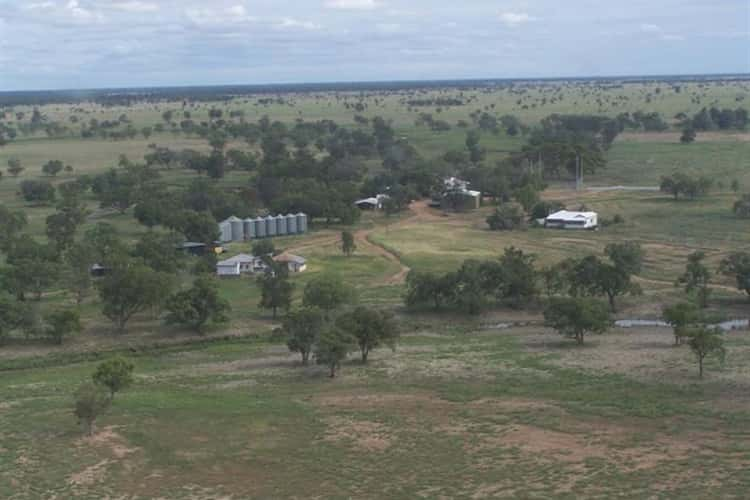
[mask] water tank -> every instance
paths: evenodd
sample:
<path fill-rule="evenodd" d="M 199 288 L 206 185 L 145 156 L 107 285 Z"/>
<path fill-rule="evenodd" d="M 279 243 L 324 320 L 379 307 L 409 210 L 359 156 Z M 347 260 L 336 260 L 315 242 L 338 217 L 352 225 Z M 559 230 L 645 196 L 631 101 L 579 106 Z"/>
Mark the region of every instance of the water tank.
<path fill-rule="evenodd" d="M 244 235 L 246 240 L 251 240 L 256 238 L 255 224 L 255 220 L 251 218 L 248 218 L 243 221 L 244 229 Z"/>
<path fill-rule="evenodd" d="M 255 219 L 255 225 L 256 237 L 259 238 L 263 238 L 267 236 L 266 227 L 266 221 L 262 218 L 259 217 Z"/>
<path fill-rule="evenodd" d="M 288 234 L 288 230 L 286 217 L 282 215 L 275 216 L 276 222 L 277 234 L 280 236 Z"/>
<path fill-rule="evenodd" d="M 219 224 L 220 240 L 223 244 L 224 243 L 232 241 L 232 232 L 231 223 L 228 221 L 224 221 Z"/>
<path fill-rule="evenodd" d="M 305 233 L 307 232 L 308 224 L 308 219 L 307 215 L 303 213 L 299 213 L 298 215 L 297 213 L 297 225 L 298 233 Z"/>
<path fill-rule="evenodd" d="M 274 217 L 269 215 L 265 218 L 266 224 L 266 232 L 267 236 L 271 237 L 277 235 L 276 220 Z"/>
<path fill-rule="evenodd" d="M 298 232 L 297 223 L 297 216 L 295 215 L 290 214 L 286 216 L 287 226 L 287 230 L 288 234 L 295 234 Z"/>

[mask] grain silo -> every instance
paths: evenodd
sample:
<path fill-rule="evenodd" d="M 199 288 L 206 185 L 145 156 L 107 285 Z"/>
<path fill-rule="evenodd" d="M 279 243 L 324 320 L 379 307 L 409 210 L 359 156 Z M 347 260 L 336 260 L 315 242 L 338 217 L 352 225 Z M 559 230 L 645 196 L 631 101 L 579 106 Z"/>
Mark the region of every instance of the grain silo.
<path fill-rule="evenodd" d="M 308 218 L 306 214 L 302 213 L 298 213 L 297 216 L 297 225 L 298 233 L 305 233 L 307 232 L 308 222 Z"/>
<path fill-rule="evenodd" d="M 219 223 L 220 241 L 224 243 L 232 241 L 232 232 L 231 221 L 226 220 Z"/>
<path fill-rule="evenodd" d="M 277 233 L 279 236 L 288 235 L 288 230 L 286 217 L 282 215 L 275 216 L 276 222 Z"/>
<path fill-rule="evenodd" d="M 267 234 L 266 229 L 266 223 L 264 219 L 259 217 L 255 219 L 255 223 L 256 237 L 258 238 L 262 238 L 266 237 Z"/>
<path fill-rule="evenodd" d="M 226 220 L 231 223 L 231 227 L 232 241 L 244 241 L 244 225 L 242 220 L 235 216 L 233 216 Z"/>
<path fill-rule="evenodd" d="M 266 224 L 266 232 L 267 236 L 271 237 L 277 235 L 276 220 L 274 217 L 269 215 L 265 218 Z"/>
<path fill-rule="evenodd" d="M 255 220 L 251 218 L 247 218 L 243 221 L 244 229 L 244 234 L 245 240 L 251 240 L 256 238 Z"/>
<path fill-rule="evenodd" d="M 287 230 L 288 234 L 297 234 L 298 230 L 297 225 L 297 216 L 295 215 L 290 214 L 285 217 L 287 222 Z"/>

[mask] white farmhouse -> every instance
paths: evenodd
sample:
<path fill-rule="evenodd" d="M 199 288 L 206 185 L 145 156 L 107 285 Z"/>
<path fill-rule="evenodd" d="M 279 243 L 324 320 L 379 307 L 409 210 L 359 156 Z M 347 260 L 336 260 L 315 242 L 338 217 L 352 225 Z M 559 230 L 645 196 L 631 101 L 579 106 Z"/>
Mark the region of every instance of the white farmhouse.
<path fill-rule="evenodd" d="M 240 254 L 226 260 L 218 262 L 216 266 L 217 274 L 219 277 L 239 276 L 243 274 L 252 274 L 266 271 L 267 267 L 261 258 L 252 255 L 244 254 Z"/>
<path fill-rule="evenodd" d="M 598 225 L 598 216 L 596 212 L 579 212 L 562 210 L 549 215 L 545 220 L 545 227 L 549 228 L 572 229 L 595 229 Z"/>

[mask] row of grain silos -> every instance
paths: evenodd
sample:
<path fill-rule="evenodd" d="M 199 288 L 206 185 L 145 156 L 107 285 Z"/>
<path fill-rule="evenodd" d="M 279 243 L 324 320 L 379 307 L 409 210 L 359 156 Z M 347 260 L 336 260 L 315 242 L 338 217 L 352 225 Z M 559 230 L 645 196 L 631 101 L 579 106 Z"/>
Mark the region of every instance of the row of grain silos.
<path fill-rule="evenodd" d="M 308 228 L 308 216 L 303 213 L 296 214 L 282 215 L 243 219 L 233 216 L 224 221 L 219 223 L 220 237 L 223 243 L 234 241 L 235 242 L 278 236 L 292 235 L 306 233 Z"/>

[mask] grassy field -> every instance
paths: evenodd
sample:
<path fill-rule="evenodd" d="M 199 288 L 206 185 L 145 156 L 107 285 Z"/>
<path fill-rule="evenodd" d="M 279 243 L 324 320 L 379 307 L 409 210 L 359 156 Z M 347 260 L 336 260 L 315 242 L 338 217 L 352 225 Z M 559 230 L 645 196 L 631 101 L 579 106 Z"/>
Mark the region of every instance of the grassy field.
<path fill-rule="evenodd" d="M 647 292 L 642 299 L 627 300 L 625 313 L 657 315 L 660 305 L 651 299 L 670 300 L 678 295 L 672 284 L 684 265 L 685 256 L 697 247 L 706 250 L 713 266 L 730 251 L 749 248 L 748 224 L 732 216 L 731 207 L 736 197 L 727 187 L 736 178 L 744 188 L 750 185 L 750 134 L 733 132 L 700 134 L 694 145 L 680 145 L 677 133 L 623 133 L 607 153 L 608 167 L 585 179 L 589 186 L 624 185 L 657 185 L 660 176 L 680 170 L 712 176 L 720 186 L 709 197 L 695 202 L 674 202 L 656 193 L 575 193 L 564 183 L 554 184 L 544 197 L 563 200 L 570 206 L 584 204 L 609 218 L 619 213 L 627 223 L 595 233 L 575 234 L 549 232 L 537 229 L 504 234 L 487 232 L 484 220 L 490 208 L 471 214 L 443 216 L 435 213 L 406 214 L 401 221 L 387 225 L 383 218 L 366 218 L 360 226 L 374 231 L 369 240 L 394 252 L 408 268 L 450 270 L 467 258 L 493 258 L 511 244 L 536 254 L 540 266 L 587 252 L 600 253 L 607 243 L 626 239 L 640 241 L 648 252 L 642 285 Z M 499 114 L 514 113 L 529 124 L 552 112 L 596 112 L 612 114 L 640 109 L 655 110 L 670 118 L 678 111 L 696 112 L 698 95 L 703 105 L 734 106 L 748 94 L 747 82 L 684 84 L 678 94 L 669 84 L 630 84 L 603 90 L 588 85 L 534 86 L 512 89 L 456 90 L 354 94 L 340 93 L 292 94 L 282 104 L 260 105 L 251 97 L 224 103 L 188 104 L 193 120 L 207 119 L 208 110 L 217 106 L 227 111 L 241 108 L 249 121 L 264 115 L 289 122 L 301 117 L 308 120 L 325 118 L 352 124 L 355 111 L 344 104 L 366 103 L 366 116 L 383 115 L 427 157 L 463 147 L 465 130 L 457 127 L 447 132 L 434 132 L 413 123 L 419 112 L 427 111 L 452 123 L 479 109 Z M 0 166 L 12 157 L 19 157 L 26 169 L 17 179 L 5 175 L 0 183 L 0 203 L 26 211 L 31 233 L 43 239 L 46 217 L 53 212 L 52 207 L 27 207 L 17 194 L 20 181 L 41 177 L 41 164 L 54 157 L 74 166 L 75 174 L 62 174 L 54 182 L 62 182 L 74 175 L 98 173 L 114 166 L 123 154 L 134 160 L 143 156 L 151 145 L 207 150 L 206 140 L 165 133 L 150 138 L 118 141 L 96 139 L 25 137 L 0 149 Z M 363 244 L 354 258 L 344 259 L 337 246 L 338 230 L 319 228 L 303 239 L 279 240 L 277 246 L 294 250 L 310 259 L 310 272 L 295 278 L 297 297 L 305 283 L 318 272 L 335 271 L 356 287 L 362 302 L 389 305 L 399 304 L 403 290 L 396 277 L 400 265 L 376 246 Z M 179 106 L 164 103 L 108 108 L 87 104 L 74 108 L 58 104 L 41 107 L 49 119 L 64 120 L 73 113 L 81 119 L 115 119 L 124 112 L 136 127 L 157 123 L 165 109 L 181 110 Z M 233 304 L 232 322 L 227 330 L 233 334 L 272 327 L 267 314 L 257 308 L 259 292 L 252 280 L 224 281 L 221 291 Z M 134 241 L 143 230 L 128 213 L 121 215 L 99 210 L 94 199 L 89 200 L 92 214 L 84 229 L 98 222 L 112 223 L 127 240 Z M 99 335 L 108 328 L 94 301 L 84 307 L 87 331 L 78 341 L 84 346 L 109 344 Z M 521 147 L 524 138 L 483 133 L 482 145 L 489 151 L 489 162 Z M 409 110 L 408 98 L 460 97 L 466 105 L 446 107 L 415 107 Z M 133 327 L 135 338 L 153 339 L 164 329 L 158 320 L 145 315 Z M 163 180 L 175 186 L 187 184 L 196 174 L 177 169 L 162 171 Z M 225 186 L 247 186 L 253 174 L 232 171 L 222 182 Z M 41 308 L 48 308 L 70 300 L 61 292 L 47 295 Z M 740 298 L 728 288 L 716 291 L 731 301 Z M 716 284 L 731 287 L 731 282 L 717 275 Z M 249 251 L 249 246 L 237 245 L 230 252 Z M 235 142 L 229 146 L 250 149 L 257 147 Z M 732 314 L 744 314 L 743 310 L 732 307 Z M 617 107 L 595 103 L 618 102 Z M 18 351 L 27 352 L 28 346 L 20 345 Z M 32 112 L 20 107 L 13 111 Z"/>
<path fill-rule="evenodd" d="M 190 348 L 165 349 L 133 358 L 137 375 L 134 386 L 118 395 L 93 438 L 83 438 L 70 410 L 72 389 L 92 372 L 94 363 L 84 362 L 4 373 L 0 391 L 0 495 L 4 498 L 310 498 L 485 498 L 496 497 L 743 498 L 750 487 L 749 376 L 750 344 L 744 334 L 732 334 L 729 340 L 730 355 L 723 367 L 710 363 L 708 380 L 698 384 L 689 350 L 672 347 L 670 330 L 615 330 L 579 349 L 538 327 L 480 331 L 468 323 L 413 317 L 406 322 L 418 328 L 407 335 L 396 352 L 377 350 L 367 367 L 353 361 L 345 364 L 338 379 L 328 380 L 323 368 L 301 367 L 282 345 L 235 341 Z"/>
<path fill-rule="evenodd" d="M 403 278 L 409 269 L 449 272 L 466 259 L 492 259 L 512 245 L 534 254 L 538 266 L 602 251 L 611 242 L 638 241 L 646 251 L 645 269 L 637 279 L 645 294 L 622 299 L 618 318 L 657 318 L 663 305 L 685 298 L 674 284 L 692 250 L 705 250 L 712 270 L 730 251 L 750 250 L 750 224 L 732 215 L 732 179 L 750 191 L 750 135 L 746 132 L 704 133 L 691 145 L 679 145 L 679 133 L 623 133 L 607 153 L 608 167 L 585 179 L 588 186 L 655 186 L 662 176 L 680 170 L 711 176 L 718 185 L 706 198 L 679 202 L 654 191 L 577 192 L 564 182 L 553 183 L 543 197 L 595 210 L 607 220 L 620 214 L 626 222 L 594 232 L 566 232 L 534 228 L 511 232 L 489 232 L 484 221 L 493 208 L 448 215 L 419 202 L 396 218 L 367 213 L 354 229 L 358 251 L 344 258 L 339 247 L 341 227 L 315 225 L 307 236 L 275 239 L 276 246 L 308 258 L 308 271 L 292 277 L 296 305 L 307 281 L 322 273 L 335 273 L 353 287 L 358 303 L 388 308 L 396 313 L 404 335 L 397 351 L 377 350 L 366 367 L 351 357 L 335 380 L 328 379 L 323 367 L 302 367 L 272 332 L 280 323 L 258 307 L 259 289 L 251 278 L 221 281 L 221 293 L 233 305 L 229 323 L 200 336 L 164 324 L 155 312 L 142 313 L 130 323 L 127 335 L 116 336 L 93 296 L 80 308 L 86 331 L 61 346 L 17 338 L 0 350 L 0 498 L 185 498 L 192 499 L 289 498 L 745 498 L 750 488 L 750 341 L 745 331 L 727 334 L 727 362 L 708 361 L 707 377 L 699 381 L 694 359 L 687 347 L 674 347 L 669 328 L 614 329 L 579 348 L 543 327 L 537 303 L 522 311 L 498 309 L 472 319 L 452 313 L 408 313 L 402 308 Z M 247 121 L 266 115 L 282 121 L 330 119 L 353 127 L 355 114 L 383 116 L 427 158 L 464 146 L 465 128 L 436 133 L 413 123 L 422 111 L 453 124 L 477 110 L 516 114 L 529 126 L 553 112 L 616 114 L 623 111 L 658 111 L 669 120 L 678 112 L 694 113 L 703 106 L 738 107 L 750 93 L 748 82 L 680 83 L 680 91 L 664 83 L 630 84 L 605 90 L 581 84 L 490 89 L 287 95 L 284 102 L 260 106 L 255 98 L 187 105 L 195 121 L 206 120 L 211 107 L 244 111 Z M 151 145 L 208 150 L 206 140 L 167 133 L 130 140 L 24 137 L 0 149 L 0 168 L 12 157 L 20 158 L 26 169 L 17 179 L 4 175 L 0 183 L 0 204 L 27 211 L 30 232 L 42 240 L 49 207 L 27 207 L 17 194 L 20 181 L 40 177 L 43 162 L 59 158 L 80 174 L 94 174 L 115 166 L 121 153 L 139 160 Z M 72 414 L 72 393 L 101 360 L 120 352 L 136 363 L 136 383 L 117 397 L 92 438 L 84 438 Z M 40 110 L 53 120 L 115 119 L 124 112 L 136 127 L 158 124 L 164 110 L 183 111 L 180 105 L 160 103 L 121 107 L 47 105 Z M 750 303 L 729 278 L 714 275 L 710 314 L 722 318 L 750 318 Z M 100 210 L 92 198 L 87 226 L 108 221 L 130 242 L 145 230 L 131 217 Z M 481 136 L 491 162 L 520 147 L 526 139 L 502 134 Z M 465 106 L 408 108 L 408 98 L 461 97 Z M 48 310 L 73 301 L 62 289 L 46 293 L 39 307 Z M 171 169 L 161 174 L 169 185 L 186 185 L 195 174 Z M 253 174 L 232 171 L 222 182 L 227 187 L 247 186 Z M 251 251 L 249 244 L 229 244 L 228 255 Z M 367 106 L 360 114 L 350 108 L 360 101 Z M 236 143 L 229 146 L 250 150 L 258 146 Z M 56 183 L 73 177 L 62 173 Z"/>

